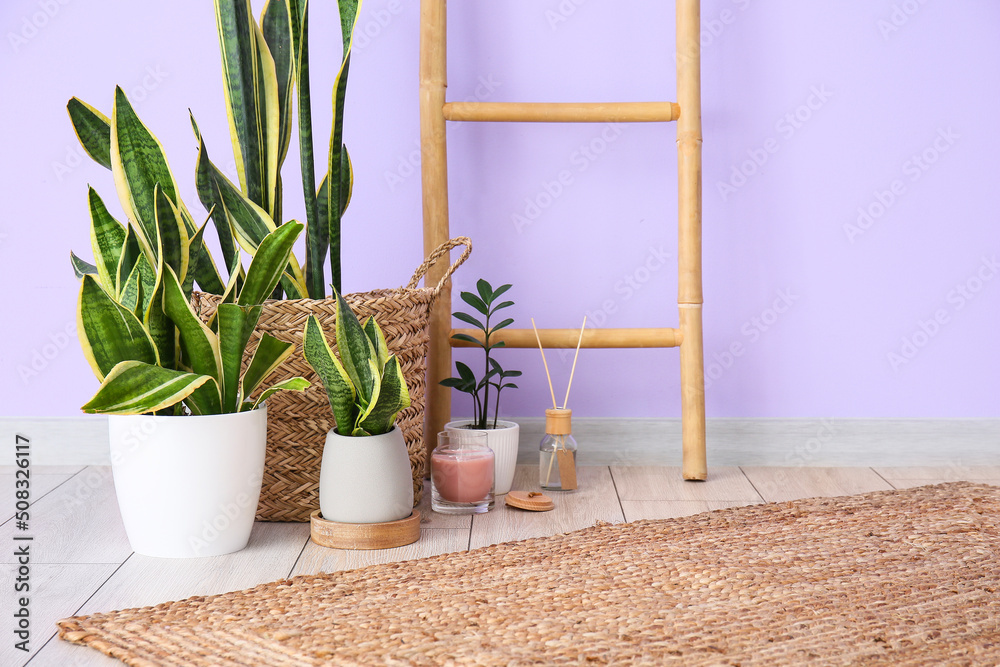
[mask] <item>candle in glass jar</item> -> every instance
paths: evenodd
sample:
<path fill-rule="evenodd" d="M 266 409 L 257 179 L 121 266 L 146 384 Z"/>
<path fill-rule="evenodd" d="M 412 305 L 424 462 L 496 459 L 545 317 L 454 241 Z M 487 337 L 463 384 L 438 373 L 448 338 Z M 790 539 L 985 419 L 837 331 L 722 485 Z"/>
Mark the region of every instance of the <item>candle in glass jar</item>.
<path fill-rule="evenodd" d="M 489 493 L 493 484 L 494 470 L 494 455 L 492 451 L 451 452 L 434 452 L 431 457 L 433 481 L 442 498 L 452 502 L 471 503 L 483 500 Z"/>

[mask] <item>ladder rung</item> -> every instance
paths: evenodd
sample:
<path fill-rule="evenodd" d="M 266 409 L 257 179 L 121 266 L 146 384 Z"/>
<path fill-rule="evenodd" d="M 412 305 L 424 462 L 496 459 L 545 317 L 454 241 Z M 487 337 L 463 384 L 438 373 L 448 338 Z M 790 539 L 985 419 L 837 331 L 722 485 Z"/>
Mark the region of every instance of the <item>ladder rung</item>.
<path fill-rule="evenodd" d="M 669 328 L 596 328 L 584 330 L 581 347 L 592 348 L 645 348 L 676 347 L 681 344 L 681 333 L 679 329 Z M 539 329 L 538 333 L 544 348 L 575 348 L 580 334 L 579 329 Z M 533 329 L 503 329 L 492 336 L 491 341 L 504 341 L 507 347 L 516 348 L 533 348 L 538 346 Z M 479 341 L 483 340 L 482 332 L 474 329 L 453 329 L 452 335 L 459 333 L 471 336 Z M 451 347 L 473 347 L 471 342 L 450 340 Z"/>
<path fill-rule="evenodd" d="M 678 120 L 680 113 L 679 104 L 671 102 L 600 103 L 503 103 L 453 102 L 444 104 L 443 113 L 446 120 L 457 121 L 534 122 L 666 122 Z"/>

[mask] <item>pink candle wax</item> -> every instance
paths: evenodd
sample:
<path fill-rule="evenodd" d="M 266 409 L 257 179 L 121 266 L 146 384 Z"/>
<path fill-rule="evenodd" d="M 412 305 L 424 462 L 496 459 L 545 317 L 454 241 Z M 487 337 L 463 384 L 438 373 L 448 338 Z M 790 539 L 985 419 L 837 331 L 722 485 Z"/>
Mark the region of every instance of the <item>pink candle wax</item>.
<path fill-rule="evenodd" d="M 435 451 L 431 456 L 433 482 L 441 498 L 451 502 L 470 503 L 483 500 L 492 488 L 494 473 L 494 454 L 490 451 L 459 452 L 454 451 L 444 452 Z"/>

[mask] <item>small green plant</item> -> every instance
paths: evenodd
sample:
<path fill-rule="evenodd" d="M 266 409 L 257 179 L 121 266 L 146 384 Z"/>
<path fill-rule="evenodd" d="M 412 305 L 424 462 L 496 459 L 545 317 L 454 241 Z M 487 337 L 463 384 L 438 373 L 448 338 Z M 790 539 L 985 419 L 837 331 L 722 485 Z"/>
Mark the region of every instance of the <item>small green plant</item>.
<path fill-rule="evenodd" d="M 326 390 L 335 419 L 337 433 L 347 436 L 383 435 L 393 429 L 397 413 L 410 405 L 410 397 L 397 356 L 389 353 L 384 335 L 373 317 L 368 317 L 362 325 L 339 292 L 333 290 L 337 301 L 336 318 L 336 345 L 341 359 L 335 356 L 327 341 L 319 320 L 314 316 L 309 317 L 304 331 L 303 346 L 305 358 L 319 377 Z"/>
<path fill-rule="evenodd" d="M 466 333 L 455 333 L 452 339 L 471 343 L 483 349 L 485 354 L 485 367 L 482 379 L 477 380 L 475 373 L 464 362 L 455 362 L 459 376 L 442 380 L 440 384 L 471 395 L 474 403 L 474 417 L 472 427 L 477 429 L 496 428 L 498 419 L 500 395 L 504 388 L 517 388 L 516 384 L 505 381 L 522 375 L 521 371 L 503 369 L 500 363 L 491 355 L 492 351 L 506 346 L 503 341 L 494 341 L 493 337 L 496 332 L 513 324 L 514 320 L 509 318 L 491 326 L 491 321 L 498 311 L 514 305 L 512 301 L 497 302 L 498 298 L 513 286 L 507 283 L 494 290 L 486 280 L 480 279 L 477 283 L 478 295 L 471 292 L 461 292 L 461 298 L 484 317 L 485 322 L 465 312 L 453 312 L 454 317 L 475 327 L 481 332 L 481 336 L 473 336 Z M 496 390 L 492 424 L 489 425 L 490 387 Z"/>

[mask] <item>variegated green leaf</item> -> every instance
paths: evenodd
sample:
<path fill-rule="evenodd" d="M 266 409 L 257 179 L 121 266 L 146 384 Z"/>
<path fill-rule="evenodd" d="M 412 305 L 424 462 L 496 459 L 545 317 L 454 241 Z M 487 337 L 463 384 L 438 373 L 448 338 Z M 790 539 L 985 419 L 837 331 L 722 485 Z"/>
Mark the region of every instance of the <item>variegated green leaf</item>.
<path fill-rule="evenodd" d="M 142 414 L 155 412 L 179 403 L 201 387 L 215 383 L 211 377 L 178 371 L 136 361 L 127 361 L 116 365 L 104 380 L 97 393 L 82 409 L 85 413 L 98 414 Z"/>
<path fill-rule="evenodd" d="M 190 240 L 189 253 L 189 264 L 187 272 L 182 283 L 182 287 L 186 296 L 190 298 L 192 293 L 195 279 L 202 265 L 201 258 L 201 254 L 195 250 L 204 247 L 204 232 L 209 221 L 207 220 L 195 233 Z M 202 289 L 211 293 L 217 293 L 222 290 L 210 289 L 204 285 L 200 285 Z"/>
<path fill-rule="evenodd" d="M 303 349 L 306 360 L 319 377 L 328 395 L 337 426 L 336 431 L 343 435 L 350 435 L 354 427 L 357 410 L 355 403 L 356 392 L 348 374 L 329 346 L 318 320 L 315 316 L 310 316 L 305 328 L 303 340 Z"/>
<path fill-rule="evenodd" d="M 142 318 L 144 327 L 149 334 L 156 347 L 160 365 L 166 368 L 174 368 L 177 361 L 177 352 L 176 327 L 166 314 L 164 310 L 164 266 L 159 245 L 156 250 L 157 261 L 154 272 L 155 282 L 152 289 L 148 292 L 149 299 Z"/>
<path fill-rule="evenodd" d="M 210 376 L 216 380 L 216 386 L 208 386 L 198 390 L 192 400 L 196 401 L 204 414 L 217 414 L 223 411 L 221 392 L 224 390 L 223 367 L 219 337 L 208 328 L 197 315 L 185 295 L 178 279 L 172 268 L 164 266 L 162 279 L 163 285 L 163 310 L 179 331 L 183 365 L 196 374 Z"/>
<path fill-rule="evenodd" d="M 117 291 L 117 270 L 126 236 L 126 228 L 111 216 L 99 195 L 94 189 L 90 188 L 88 194 L 91 222 L 91 244 L 100 281 L 105 290 L 112 294 Z"/>
<path fill-rule="evenodd" d="M 99 164 L 109 169 L 112 168 L 110 153 L 111 130 L 110 122 L 106 116 L 93 107 L 75 97 L 67 103 L 67 109 L 76 134 L 82 146 L 89 156 Z"/>
<path fill-rule="evenodd" d="M 295 377 L 279 382 L 265 390 L 252 405 L 252 409 L 256 409 L 265 401 L 270 397 L 279 391 L 303 391 L 309 387 L 311 383 L 303 378 L 299 377 Z"/>
<path fill-rule="evenodd" d="M 120 293 L 136 264 L 139 257 L 143 255 L 138 239 L 138 235 L 134 226 L 130 224 L 126 230 L 126 238 L 122 246 L 118 267 L 116 272 L 117 276 L 117 288 Z"/>
<path fill-rule="evenodd" d="M 288 0 L 267 0 L 262 11 L 260 22 L 262 32 L 275 66 L 278 99 L 279 121 L 278 163 L 277 168 L 280 177 L 281 166 L 286 156 L 290 140 L 294 84 L 294 73 L 295 55 L 292 44 L 292 29 L 290 11 Z"/>
<path fill-rule="evenodd" d="M 189 263 L 189 245 L 190 241 L 186 226 L 179 210 L 159 186 L 154 186 L 155 220 L 158 234 L 160 238 L 164 264 L 172 269 L 183 284 L 187 274 Z"/>
<path fill-rule="evenodd" d="M 359 402 L 365 405 L 369 403 L 374 392 L 377 376 L 373 374 L 368 362 L 376 356 L 375 349 L 354 313 L 338 291 L 334 293 L 337 301 L 336 314 L 336 338 L 338 350 L 344 367 L 357 391 Z"/>
<path fill-rule="evenodd" d="M 71 251 L 71 264 L 75 275 L 77 279 L 81 279 L 86 275 L 98 276 L 98 270 L 96 266 L 80 258 Z"/>
<path fill-rule="evenodd" d="M 376 354 L 376 363 L 379 373 L 381 373 L 389 357 L 389 353 L 385 337 L 381 329 L 373 317 L 368 317 L 363 326 L 365 332 L 371 342 Z"/>
<path fill-rule="evenodd" d="M 279 114 L 278 87 L 274 61 L 261 32 L 251 13 L 250 0 L 215 0 L 216 16 L 222 54 L 224 87 L 228 118 L 240 182 L 246 195 L 273 217 L 279 152 Z"/>
<path fill-rule="evenodd" d="M 244 400 L 250 397 L 267 377 L 281 365 L 295 351 L 295 346 L 291 343 L 284 342 L 267 334 L 262 334 L 261 338 L 250 362 L 242 378 L 242 395 Z"/>
<path fill-rule="evenodd" d="M 130 310 L 117 303 L 101 287 L 93 275 L 85 275 L 82 282 L 77 311 L 78 334 L 84 355 L 98 379 L 102 380 L 120 362 L 128 360 L 142 361 L 154 364 L 159 361 L 154 343 L 139 320 Z"/>
<path fill-rule="evenodd" d="M 220 304 L 217 311 L 218 335 L 222 366 L 222 389 L 223 411 L 227 413 L 236 412 L 239 404 L 245 397 L 240 395 L 240 375 L 244 352 L 259 319 L 262 306 L 242 306 L 234 304 Z"/>
<path fill-rule="evenodd" d="M 236 242 L 234 238 L 231 223 L 223 205 L 222 195 L 217 180 L 226 178 L 210 161 L 206 145 L 201 135 L 193 114 L 189 114 L 193 130 L 199 143 L 199 147 L 196 164 L 196 185 L 199 198 L 205 209 L 209 211 L 217 232 L 225 266 L 230 269 L 234 264 L 234 257 L 236 253 Z"/>
<path fill-rule="evenodd" d="M 359 424 L 367 433 L 376 434 L 386 433 L 392 429 L 397 413 L 410 405 L 410 398 L 405 379 L 396 356 L 392 355 L 387 361 L 382 375 L 377 399 L 368 409 Z"/>
<path fill-rule="evenodd" d="M 260 243 L 247 271 L 246 280 L 236 302 L 242 305 L 251 305 L 262 304 L 274 290 L 289 262 L 293 245 L 303 229 L 303 225 L 291 220 L 270 234 Z"/>
<path fill-rule="evenodd" d="M 324 278 L 326 255 L 329 246 L 326 214 L 320 210 L 317 195 L 311 110 L 311 98 L 309 74 L 308 21 L 308 0 L 288 0 L 291 30 L 296 63 L 294 70 L 298 99 L 299 150 L 301 179 L 305 205 L 307 225 L 305 286 L 309 297 L 318 299 L 326 296 L 326 282 Z M 323 197 L 326 189 L 322 184 L 318 190 Z"/>
<path fill-rule="evenodd" d="M 155 186 L 159 186 L 172 202 L 179 202 L 176 182 L 170 171 L 162 145 L 138 117 L 122 89 L 117 87 L 115 97 L 115 103 L 112 118 L 111 145 L 111 162 L 117 190 L 123 208 L 130 219 L 137 222 L 141 233 L 139 239 L 151 264 L 156 264 L 155 253 L 157 245 Z"/>

